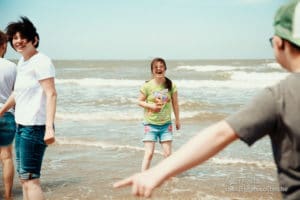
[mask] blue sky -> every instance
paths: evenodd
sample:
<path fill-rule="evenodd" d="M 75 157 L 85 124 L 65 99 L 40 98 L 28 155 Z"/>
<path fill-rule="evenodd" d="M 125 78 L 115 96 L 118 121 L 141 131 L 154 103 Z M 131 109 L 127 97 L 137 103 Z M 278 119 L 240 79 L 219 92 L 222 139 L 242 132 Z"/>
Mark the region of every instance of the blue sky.
<path fill-rule="evenodd" d="M 35 25 L 40 36 L 40 45 L 39 50 L 54 59 L 147 59 L 159 56 L 168 59 L 242 59 L 273 58 L 273 53 L 267 39 L 273 35 L 272 23 L 275 12 L 284 1 L 280 0 L 51 0 L 47 1 L 35 0 L 0 0 L 0 29 L 4 30 L 9 22 L 19 20 L 19 16 L 27 16 Z M 20 57 L 9 47 L 6 57 L 11 59 Z"/>

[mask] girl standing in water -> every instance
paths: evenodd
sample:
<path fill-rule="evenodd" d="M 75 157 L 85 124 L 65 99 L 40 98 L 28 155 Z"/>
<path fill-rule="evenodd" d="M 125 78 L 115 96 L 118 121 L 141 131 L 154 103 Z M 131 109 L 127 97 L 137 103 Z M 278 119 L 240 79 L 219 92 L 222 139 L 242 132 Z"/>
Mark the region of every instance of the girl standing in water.
<path fill-rule="evenodd" d="M 139 102 L 139 106 L 144 107 L 144 136 L 143 140 L 145 148 L 145 152 L 142 164 L 141 170 L 144 171 L 149 168 L 153 155 L 155 147 L 155 142 L 158 141 L 162 144 L 163 152 L 165 158 L 171 155 L 173 135 L 172 131 L 171 112 L 173 107 L 175 118 L 176 129 L 179 130 L 180 128 L 179 111 L 177 89 L 176 85 L 169 79 L 165 75 L 167 68 L 165 61 L 161 58 L 156 58 L 152 60 L 151 65 L 152 79 L 143 85 L 140 90 Z"/>

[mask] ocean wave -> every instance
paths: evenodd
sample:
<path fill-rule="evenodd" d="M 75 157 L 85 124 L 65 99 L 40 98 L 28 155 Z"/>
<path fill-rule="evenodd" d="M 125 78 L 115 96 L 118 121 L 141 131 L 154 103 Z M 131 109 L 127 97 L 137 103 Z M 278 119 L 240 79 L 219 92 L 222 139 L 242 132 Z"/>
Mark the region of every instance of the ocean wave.
<path fill-rule="evenodd" d="M 74 84 L 82 86 L 93 86 L 91 87 L 99 86 L 103 86 L 122 87 L 130 87 L 135 86 L 133 87 L 140 86 L 146 81 L 142 80 L 135 80 L 117 79 L 111 79 L 93 78 L 84 78 L 82 79 L 57 79 L 55 80 L 57 84 Z"/>
<path fill-rule="evenodd" d="M 87 98 L 89 99 L 79 99 L 75 100 L 71 98 L 70 99 L 71 102 L 64 102 L 67 104 L 72 105 L 72 103 L 77 104 L 73 106 L 79 105 L 98 106 L 118 106 L 129 105 L 133 105 L 131 106 L 137 105 L 138 101 L 137 98 L 133 98 L 121 96 L 112 96 L 108 98 L 106 97 L 105 97 L 97 99 Z"/>
<path fill-rule="evenodd" d="M 274 162 L 262 161 L 247 160 L 234 158 L 220 158 L 214 157 L 208 160 L 208 162 L 210 162 L 214 164 L 225 165 L 250 165 L 261 168 L 274 168 L 275 166 Z"/>
<path fill-rule="evenodd" d="M 197 100 L 183 99 L 182 97 L 179 102 L 179 106 L 184 109 L 188 109 L 201 108 L 214 108 L 218 106 L 209 102 L 205 102 Z"/>
<path fill-rule="evenodd" d="M 63 137 L 58 137 L 56 140 L 56 145 L 72 145 L 81 146 L 92 147 L 96 147 L 104 149 L 121 150 L 129 150 L 140 151 L 144 151 L 144 148 L 142 147 L 127 145 L 123 145 L 113 144 L 108 142 L 98 141 L 91 141 L 84 139 L 74 139 Z M 162 152 L 156 150 L 155 153 L 158 154 L 162 154 Z"/>
<path fill-rule="evenodd" d="M 137 98 L 120 96 L 112 96 L 110 97 L 106 97 L 95 99 L 89 98 L 85 98 L 75 99 L 71 97 L 72 98 L 65 99 L 60 101 L 61 105 L 65 105 L 69 106 L 74 109 L 70 110 L 72 111 L 76 111 L 78 110 L 76 109 L 80 107 L 82 111 L 86 108 L 100 108 L 104 109 L 107 108 L 111 108 L 113 107 L 117 109 L 123 108 L 125 107 L 129 109 L 133 109 L 140 108 L 139 111 L 143 109 L 144 108 L 139 107 Z M 184 111 L 193 110 L 191 111 L 199 110 L 203 110 L 220 109 L 224 108 L 224 105 L 211 103 L 207 101 L 201 101 L 197 99 L 194 99 L 194 100 L 182 97 L 179 102 L 180 110 Z M 227 104 L 227 107 L 232 106 L 236 107 L 241 105 L 236 103 L 237 104 Z"/>
<path fill-rule="evenodd" d="M 223 113 L 218 113 L 206 111 L 202 111 L 200 112 L 194 112 L 196 113 L 192 116 L 190 116 L 182 119 L 197 121 L 218 121 L 223 119 L 228 115 Z"/>
<path fill-rule="evenodd" d="M 80 72 L 84 71 L 99 70 L 103 70 L 106 68 L 102 67 L 91 67 L 85 66 L 83 67 L 64 67 L 63 69 L 59 69 L 59 68 L 56 70 L 63 70 L 64 72 L 67 71 L 80 71 Z"/>
<path fill-rule="evenodd" d="M 247 89 L 262 88 L 276 83 L 276 81 L 264 81 L 256 82 L 254 81 L 252 82 L 244 80 L 245 81 L 233 80 L 224 81 L 222 80 L 177 80 L 176 83 L 179 89 L 183 89 L 185 88 L 189 89 L 204 88 L 212 88 L 217 89 L 222 88 L 241 89 Z"/>
<path fill-rule="evenodd" d="M 59 120 L 63 120 L 82 121 L 89 121 L 118 120 L 141 120 L 143 116 L 142 116 L 141 112 L 130 112 L 132 113 L 127 112 L 107 111 L 102 111 L 100 112 L 91 112 L 83 113 L 59 112 L 56 113 L 56 118 Z"/>
<path fill-rule="evenodd" d="M 266 64 L 267 66 L 268 67 L 274 69 L 282 70 L 280 69 L 282 69 L 281 65 L 275 62 L 274 63 L 270 63 Z"/>
<path fill-rule="evenodd" d="M 178 80 L 172 80 L 179 88 L 243 88 L 260 88 L 272 85 L 276 83 L 280 80 L 285 78 L 289 74 L 285 72 L 270 72 L 266 73 L 258 72 L 253 72 L 233 71 L 228 73 L 225 80 L 188 80 L 184 79 Z M 113 79 L 91 78 L 84 78 L 82 79 L 57 79 L 56 82 L 57 84 L 70 85 L 75 85 L 92 88 L 95 87 L 136 87 L 140 87 L 146 81 L 142 80 L 120 79 Z"/>
<path fill-rule="evenodd" d="M 140 151 L 144 151 L 143 147 L 128 145 L 115 144 L 107 142 L 101 141 L 97 141 L 90 139 L 91 140 L 85 139 L 78 139 L 62 137 L 57 137 L 55 145 L 70 145 L 79 146 L 92 147 L 96 147 L 104 149 L 117 150 L 127 150 Z M 213 157 L 206 162 L 219 165 L 240 165 L 253 166 L 258 167 L 263 169 L 268 168 L 275 168 L 275 164 L 271 161 L 265 161 L 249 160 L 234 158 L 221 158 Z M 163 151 L 156 150 L 155 153 L 163 155 Z"/>
<path fill-rule="evenodd" d="M 245 70 L 246 68 L 247 67 L 243 67 L 229 66 L 212 65 L 208 65 L 198 66 L 199 65 L 192 66 L 187 65 L 185 66 L 177 66 L 175 69 L 175 71 L 185 70 L 189 71 L 206 72 L 223 71 L 232 71 L 241 69 Z"/>
<path fill-rule="evenodd" d="M 248 72 L 233 72 L 231 76 L 231 80 L 236 81 L 248 81 L 253 83 L 259 81 L 259 82 L 267 84 L 276 82 L 285 78 L 289 73 L 285 72 L 272 72 L 266 73 Z"/>
<path fill-rule="evenodd" d="M 179 88 L 187 88 L 191 89 L 196 88 L 260 88 L 275 83 L 275 80 L 259 81 L 260 82 L 253 81 L 241 80 L 241 78 L 237 78 L 238 80 L 182 80 L 172 80 Z M 74 84 L 85 87 L 139 87 L 146 81 L 128 80 L 124 80 L 102 79 L 67 79 L 61 80 L 63 79 L 59 79 L 55 81 L 59 84 L 68 84 L 72 85 Z"/>
<path fill-rule="evenodd" d="M 234 72 L 231 72 L 230 79 L 231 80 L 179 80 L 173 81 L 177 83 L 178 87 L 189 88 L 201 88 L 205 87 L 212 88 L 232 88 L 241 89 L 262 88 L 268 86 L 270 86 L 275 84 L 286 77 L 289 73 L 277 72 L 268 73 L 248 72 L 243 72 L 238 71 Z"/>
<path fill-rule="evenodd" d="M 138 120 L 142 121 L 143 119 L 143 113 L 140 109 L 139 111 L 129 111 L 123 112 L 119 111 L 112 111 L 90 112 L 83 113 L 69 112 L 57 112 L 56 115 L 56 119 L 59 120 L 81 121 L 99 121 L 116 120 L 127 121 Z M 207 120 L 212 120 L 221 119 L 225 117 L 226 115 L 221 113 L 217 113 L 206 111 L 205 111 L 198 109 L 201 111 L 182 111 L 180 114 L 180 118 L 183 120 L 202 120 L 200 121 Z"/>

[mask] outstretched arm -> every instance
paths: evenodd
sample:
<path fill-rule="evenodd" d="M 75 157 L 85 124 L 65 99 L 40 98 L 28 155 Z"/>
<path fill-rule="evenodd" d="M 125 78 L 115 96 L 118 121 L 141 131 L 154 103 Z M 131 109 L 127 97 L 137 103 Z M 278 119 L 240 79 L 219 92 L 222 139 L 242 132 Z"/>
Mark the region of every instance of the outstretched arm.
<path fill-rule="evenodd" d="M 219 152 L 229 144 L 238 138 L 234 131 L 226 121 L 222 121 L 205 129 L 201 132 L 192 138 L 184 145 L 177 151 L 169 157 L 165 159 L 154 167 L 144 172 L 136 174 L 130 177 L 120 181 L 114 184 L 114 187 L 117 188 L 127 186 L 132 186 L 132 193 L 137 196 L 142 196 L 147 197 L 151 196 L 153 189 L 157 187 L 170 177 L 174 176 L 193 167 L 202 163 Z"/>

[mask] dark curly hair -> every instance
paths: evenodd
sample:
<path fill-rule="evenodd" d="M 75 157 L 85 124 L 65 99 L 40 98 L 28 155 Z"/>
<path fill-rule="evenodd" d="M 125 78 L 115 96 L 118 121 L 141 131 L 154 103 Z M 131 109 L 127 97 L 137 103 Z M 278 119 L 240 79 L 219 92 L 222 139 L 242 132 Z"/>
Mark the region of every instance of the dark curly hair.
<path fill-rule="evenodd" d="M 36 30 L 35 26 L 33 24 L 27 17 L 23 16 L 22 16 L 20 21 L 14 22 L 9 23 L 7 27 L 6 28 L 6 33 L 8 37 L 8 41 L 9 41 L 12 47 L 13 47 L 12 41 L 13 39 L 13 37 L 18 31 L 22 37 L 26 39 L 30 42 L 31 41 L 34 45 L 34 46 L 36 49 L 39 45 L 39 35 Z M 36 44 L 33 43 L 37 42 L 36 43 Z"/>

